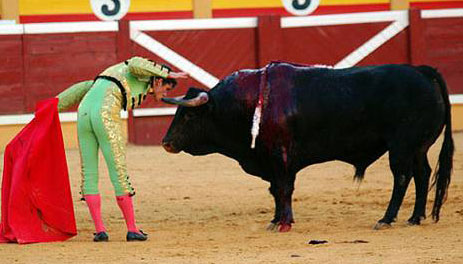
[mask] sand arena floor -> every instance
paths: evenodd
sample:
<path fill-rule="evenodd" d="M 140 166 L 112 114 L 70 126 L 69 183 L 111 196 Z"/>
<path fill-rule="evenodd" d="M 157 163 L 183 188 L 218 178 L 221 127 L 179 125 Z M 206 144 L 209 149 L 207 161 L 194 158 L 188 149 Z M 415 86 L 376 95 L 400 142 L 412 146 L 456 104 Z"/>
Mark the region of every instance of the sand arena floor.
<path fill-rule="evenodd" d="M 67 151 L 77 224 L 79 234 L 68 242 L 24 245 L 0 244 L 0 263 L 172 263 L 421 263 L 463 263 L 463 133 L 454 133 L 456 149 L 453 179 L 447 201 L 444 205 L 439 223 L 435 224 L 428 218 L 419 226 L 407 226 L 405 222 L 411 213 L 414 202 L 414 185 L 410 185 L 397 223 L 389 230 L 373 231 L 372 227 L 383 214 L 390 198 L 392 186 L 392 176 L 388 166 L 387 155 L 368 168 L 364 182 L 359 186 L 352 180 L 354 170 L 350 165 L 339 162 L 331 162 L 306 168 L 298 174 L 293 206 L 296 222 L 291 232 L 282 234 L 269 232 L 264 229 L 273 216 L 273 200 L 268 191 L 269 184 L 242 171 L 237 162 L 220 155 L 194 157 L 183 153 L 176 155 L 168 154 L 159 147 L 128 146 L 128 165 L 133 185 L 137 190 L 135 201 L 136 214 L 139 226 L 150 235 L 147 242 L 125 243 L 125 225 L 113 195 L 105 165 L 101 166 L 100 186 L 103 198 L 103 214 L 110 236 L 110 243 L 92 243 L 93 225 L 84 202 L 79 201 L 80 168 L 78 150 Z M 431 165 L 435 166 L 441 141 L 433 146 L 429 155 Z M 313 239 L 329 241 L 323 245 L 309 245 L 308 241 Z M 433 191 L 428 199 L 428 213 L 432 204 Z M 368 243 L 354 243 L 360 240 Z"/>

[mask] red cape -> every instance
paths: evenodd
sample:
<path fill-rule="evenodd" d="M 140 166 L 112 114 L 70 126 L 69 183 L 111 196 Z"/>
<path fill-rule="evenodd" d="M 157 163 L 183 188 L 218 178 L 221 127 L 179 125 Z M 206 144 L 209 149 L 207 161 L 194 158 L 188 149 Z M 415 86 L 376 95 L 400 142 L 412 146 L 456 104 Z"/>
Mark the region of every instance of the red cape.
<path fill-rule="evenodd" d="M 54 98 L 38 102 L 36 109 L 35 118 L 8 144 L 5 150 L 2 187 L 0 237 L 0 242 L 32 243 L 38 242 L 62 241 L 73 237 L 77 234 L 66 160 L 60 123 L 57 109 L 58 99 Z"/>

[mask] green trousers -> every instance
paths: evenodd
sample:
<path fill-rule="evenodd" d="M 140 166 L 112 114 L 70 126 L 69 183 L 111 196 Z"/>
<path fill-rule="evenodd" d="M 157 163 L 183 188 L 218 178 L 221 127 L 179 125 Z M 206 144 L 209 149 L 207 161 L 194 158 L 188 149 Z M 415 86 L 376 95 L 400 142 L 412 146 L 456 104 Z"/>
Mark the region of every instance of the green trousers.
<path fill-rule="evenodd" d="M 77 127 L 81 158 L 82 172 L 83 176 L 81 186 L 83 195 L 95 194 L 99 194 L 98 185 L 98 151 L 101 149 L 106 162 L 112 184 L 114 188 L 116 196 L 130 194 L 134 195 L 134 191 L 128 179 L 126 163 L 126 147 L 122 129 L 122 122 L 120 116 L 122 96 L 117 85 L 110 81 L 102 79 L 98 79 L 93 85 L 84 97 L 79 106 L 78 113 Z"/>

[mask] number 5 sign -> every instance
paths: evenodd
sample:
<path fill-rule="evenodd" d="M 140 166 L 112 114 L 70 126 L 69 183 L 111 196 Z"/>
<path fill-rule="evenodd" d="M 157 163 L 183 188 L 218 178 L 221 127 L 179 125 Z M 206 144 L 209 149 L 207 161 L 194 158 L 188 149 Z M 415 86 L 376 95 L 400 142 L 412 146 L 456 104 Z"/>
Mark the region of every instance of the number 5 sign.
<path fill-rule="evenodd" d="M 319 5 L 320 0 L 282 0 L 284 6 L 287 11 L 294 15 L 298 15 L 300 16 L 307 15 L 314 11 Z"/>
<path fill-rule="evenodd" d="M 91 6 L 93 11 L 96 16 L 102 20 L 118 20 L 125 16 L 129 10 L 130 4 L 130 0 L 90 0 Z"/>

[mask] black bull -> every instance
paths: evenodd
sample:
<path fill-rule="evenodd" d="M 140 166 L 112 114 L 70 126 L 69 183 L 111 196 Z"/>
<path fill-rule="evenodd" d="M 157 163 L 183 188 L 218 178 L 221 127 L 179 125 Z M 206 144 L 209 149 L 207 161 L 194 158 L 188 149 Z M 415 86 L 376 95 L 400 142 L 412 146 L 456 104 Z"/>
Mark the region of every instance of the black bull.
<path fill-rule="evenodd" d="M 209 91 L 194 88 L 190 88 L 184 97 L 163 99 L 168 103 L 180 105 L 169 129 L 163 140 L 163 146 L 167 151 L 175 153 L 183 151 L 193 155 L 203 155 L 217 152 L 236 160 L 246 172 L 270 182 L 270 191 L 275 201 L 275 213 L 269 228 L 289 231 L 293 222 L 291 202 L 296 173 L 308 165 L 335 160 L 347 162 L 355 167 L 355 178 L 361 180 L 367 167 L 388 151 L 390 167 L 394 177 L 392 196 L 384 216 L 378 222 L 374 228 L 388 227 L 395 220 L 411 178 L 415 180 L 416 198 L 413 213 L 407 222 L 418 225 L 424 219 L 431 171 L 426 153 L 445 127 L 444 138 L 434 179 L 436 194 L 432 212 L 433 219 L 438 222 L 440 209 L 446 198 L 452 167 L 454 148 L 451 129 L 450 104 L 445 82 L 436 70 L 427 66 L 389 65 L 335 69 L 307 67 L 285 63 L 271 63 L 264 68 L 256 70 L 242 70 L 229 75 Z M 255 110 L 259 104 L 262 112 L 259 124 L 260 130 L 256 139 L 255 148 L 251 148 L 253 119 Z"/>

